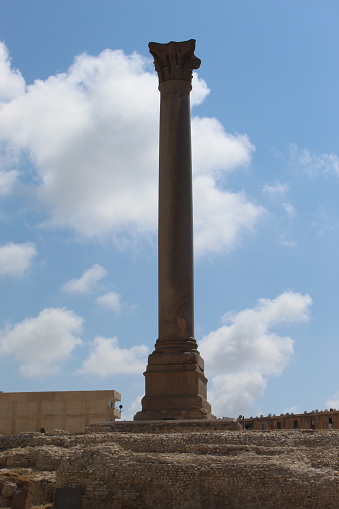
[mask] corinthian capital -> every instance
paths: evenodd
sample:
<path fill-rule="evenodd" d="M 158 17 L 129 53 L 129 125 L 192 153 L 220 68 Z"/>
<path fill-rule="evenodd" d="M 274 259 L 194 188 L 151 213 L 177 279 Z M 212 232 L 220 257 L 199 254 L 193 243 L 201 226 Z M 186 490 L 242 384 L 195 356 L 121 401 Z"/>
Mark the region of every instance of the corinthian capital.
<path fill-rule="evenodd" d="M 168 80 L 182 80 L 191 83 L 192 77 L 192 70 L 200 67 L 201 61 L 194 54 L 196 40 L 192 39 L 184 42 L 176 42 L 172 41 L 166 44 L 163 44 L 151 42 L 149 44 L 149 50 L 154 59 L 155 70 L 157 71 L 159 79 L 159 84 Z"/>

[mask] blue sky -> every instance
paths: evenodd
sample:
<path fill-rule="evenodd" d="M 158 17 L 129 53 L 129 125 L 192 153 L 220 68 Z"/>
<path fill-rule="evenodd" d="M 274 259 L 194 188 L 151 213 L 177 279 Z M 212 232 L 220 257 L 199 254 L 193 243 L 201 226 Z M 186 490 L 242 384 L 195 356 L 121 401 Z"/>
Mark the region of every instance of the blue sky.
<path fill-rule="evenodd" d="M 143 372 L 157 337 L 157 178 L 159 94 L 148 43 L 197 39 L 196 54 L 203 63 L 194 75 L 192 97 L 192 129 L 195 235 L 195 335 L 203 356 L 212 410 L 218 417 L 275 413 L 339 407 L 338 342 L 339 161 L 338 132 L 338 4 L 334 0 L 174 1 L 170 3 L 150 1 L 32 0 L 0 0 L 0 254 L 0 389 L 6 391 L 115 389 L 123 394 L 124 418 L 131 418 L 140 407 L 139 399 L 144 393 Z"/>

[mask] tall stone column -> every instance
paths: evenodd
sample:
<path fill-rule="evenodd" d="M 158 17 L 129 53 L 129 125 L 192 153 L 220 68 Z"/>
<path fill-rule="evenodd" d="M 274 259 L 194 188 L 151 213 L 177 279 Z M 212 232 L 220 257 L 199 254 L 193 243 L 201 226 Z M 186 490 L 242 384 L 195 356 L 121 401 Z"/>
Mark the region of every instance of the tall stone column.
<path fill-rule="evenodd" d="M 146 386 L 145 395 L 142 401 L 142 411 L 135 415 L 135 420 L 181 419 L 194 419 L 213 418 L 210 405 L 207 401 L 207 380 L 204 375 L 204 363 L 197 349 L 197 344 L 194 336 L 193 216 L 192 191 L 190 98 L 192 70 L 200 67 L 200 61 L 194 54 L 195 40 L 182 42 L 171 42 L 167 44 L 150 43 L 149 47 L 159 79 L 160 103 L 159 191 L 158 273 L 159 295 L 159 336 L 155 345 L 155 350 L 149 357 L 145 376 Z"/>

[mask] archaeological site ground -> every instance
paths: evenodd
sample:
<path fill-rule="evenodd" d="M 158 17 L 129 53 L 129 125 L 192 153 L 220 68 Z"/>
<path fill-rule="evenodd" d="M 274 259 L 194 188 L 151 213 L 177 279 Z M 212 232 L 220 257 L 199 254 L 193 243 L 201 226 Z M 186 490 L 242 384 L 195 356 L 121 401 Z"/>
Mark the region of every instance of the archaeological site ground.
<path fill-rule="evenodd" d="M 215 509 L 219 508 L 240 509 L 319 509 L 339 507 L 339 431 L 307 430 L 257 431 L 227 430 L 196 430 L 191 426 L 179 431 L 153 426 L 152 432 L 108 432 L 80 434 L 45 434 L 37 433 L 12 436 L 0 436 L 0 507 L 41 509 L 51 508 L 56 487 L 72 489 L 80 495 L 81 505 L 64 507 L 87 509 Z M 13 503 L 15 496 L 22 491 L 26 500 L 20 506 Z"/>

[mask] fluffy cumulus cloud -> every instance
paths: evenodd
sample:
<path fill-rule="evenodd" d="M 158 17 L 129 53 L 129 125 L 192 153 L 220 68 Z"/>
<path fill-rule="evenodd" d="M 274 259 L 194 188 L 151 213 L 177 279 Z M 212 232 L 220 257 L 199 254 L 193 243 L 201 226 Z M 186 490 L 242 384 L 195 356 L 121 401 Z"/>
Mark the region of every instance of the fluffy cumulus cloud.
<path fill-rule="evenodd" d="M 8 50 L 4 43 L 0 43 L 0 101 L 3 102 L 8 101 L 23 94 L 25 90 L 25 82 L 22 76 L 19 71 L 14 69 L 11 64 Z"/>
<path fill-rule="evenodd" d="M 334 153 L 325 153 L 318 155 L 312 154 L 307 148 L 300 148 L 295 144 L 289 144 L 290 154 L 293 164 L 297 164 L 303 168 L 309 175 L 313 176 L 320 175 L 329 176 L 333 175 L 339 177 L 339 156 Z"/>
<path fill-rule="evenodd" d="M 263 213 L 264 209 L 248 201 L 244 193 L 230 193 L 219 188 L 216 182 L 211 175 L 201 175 L 194 179 L 194 203 L 196 204 L 194 210 L 195 250 L 198 255 L 202 255 L 212 252 L 218 252 L 234 248 L 239 241 L 241 233 L 253 231 L 259 216 Z"/>
<path fill-rule="evenodd" d="M 200 343 L 199 347 L 206 364 L 206 371 L 212 375 L 209 398 L 213 406 L 213 411 L 218 415 L 235 416 L 256 411 L 254 406 L 256 399 L 265 391 L 267 377 L 281 374 L 287 365 L 293 352 L 293 339 L 288 336 L 280 336 L 273 331 L 274 326 L 307 321 L 311 300 L 310 296 L 288 291 L 273 299 L 260 299 L 256 307 L 252 309 L 247 309 L 237 313 L 229 313 L 222 318 L 226 324 L 204 337 Z"/>
<path fill-rule="evenodd" d="M 28 270 L 37 254 L 37 250 L 34 244 L 29 242 L 23 243 L 13 243 L 11 242 L 0 246 L 0 275 L 17 276 L 21 276 Z"/>
<path fill-rule="evenodd" d="M 147 355 L 150 353 L 148 347 L 144 345 L 136 346 L 129 348 L 121 348 L 116 337 L 108 338 L 97 336 L 90 347 L 90 353 L 88 357 L 84 362 L 79 372 L 80 374 L 91 375 L 106 377 L 117 375 L 130 374 L 139 374 L 144 371 L 147 363 Z"/>
<path fill-rule="evenodd" d="M 121 295 L 116 292 L 112 291 L 104 294 L 96 299 L 96 302 L 105 307 L 111 310 L 115 313 L 118 314 L 120 313 L 122 308 Z"/>
<path fill-rule="evenodd" d="M 231 417 L 237 417 L 244 414 L 248 417 L 250 413 L 257 413 L 253 412 L 255 400 L 264 393 L 266 386 L 266 381 L 263 375 L 255 371 L 251 372 L 243 371 L 244 372 L 233 373 L 215 376 L 210 382 L 210 387 L 208 398 L 212 406 L 213 413 L 220 417 L 224 416 Z"/>
<path fill-rule="evenodd" d="M 67 72 L 49 77 L 46 81 L 38 80 L 26 88 L 20 74 L 9 66 L 7 53 L 2 45 L 1 64 L 7 68 L 2 97 L 7 100 L 1 104 L 0 141 L 15 150 L 20 150 L 29 155 L 36 172 L 32 183 L 37 195 L 48 211 L 46 224 L 55 227 L 67 227 L 87 237 L 99 237 L 108 236 L 118 242 L 153 235 L 156 230 L 159 100 L 156 77 L 151 61 L 137 54 L 126 55 L 121 51 L 104 50 L 99 56 L 79 55 Z M 249 164 L 254 149 L 246 135 L 229 135 L 216 119 L 194 117 L 192 121 L 192 130 L 195 188 L 199 198 L 194 201 L 197 221 L 197 248 L 200 254 L 234 247 L 239 234 L 253 228 L 262 212 L 261 208 L 250 202 L 244 194 L 232 194 L 224 190 L 222 174 Z M 206 83 L 195 73 L 193 82 L 192 105 L 200 104 L 209 92 Z M 8 189 L 18 174 L 6 175 Z M 213 198 L 217 199 L 220 207 L 217 215 Z M 10 94 L 11 82 L 16 85 Z M 236 205 L 236 213 L 232 213 L 232 206 Z"/>
<path fill-rule="evenodd" d="M 46 308 L 36 317 L 27 318 L 21 322 L 12 325 L 8 325 L 4 330 L 0 331 L 0 357 L 10 356 L 19 362 L 21 374 L 28 377 L 40 376 L 57 373 L 61 362 L 69 358 L 74 348 L 82 342 L 79 336 L 81 332 L 82 328 L 83 319 L 71 311 L 63 308 Z"/>
<path fill-rule="evenodd" d="M 80 278 L 71 280 L 65 283 L 62 288 L 65 292 L 76 294 L 86 294 L 90 293 L 95 290 L 97 286 L 97 282 L 101 280 L 107 273 L 105 268 L 98 264 L 94 264 L 91 268 L 85 271 Z"/>
<path fill-rule="evenodd" d="M 1 105 L 25 94 L 25 82 L 20 72 L 14 69 L 11 64 L 7 47 L 0 41 L 0 113 L 2 109 Z M 3 142 L 0 141 L 0 196 L 5 196 L 11 192 L 19 175 L 18 170 L 11 168 L 15 166 L 19 158 L 18 148 L 11 142 L 5 134 Z"/>
<path fill-rule="evenodd" d="M 214 118 L 206 118 L 194 117 L 192 121 L 193 166 L 195 175 L 210 173 L 222 172 L 234 170 L 238 166 L 243 166 L 248 164 L 251 159 L 251 155 L 254 150 L 254 146 L 250 142 L 246 135 L 232 135 L 226 132 L 220 122 Z"/>

